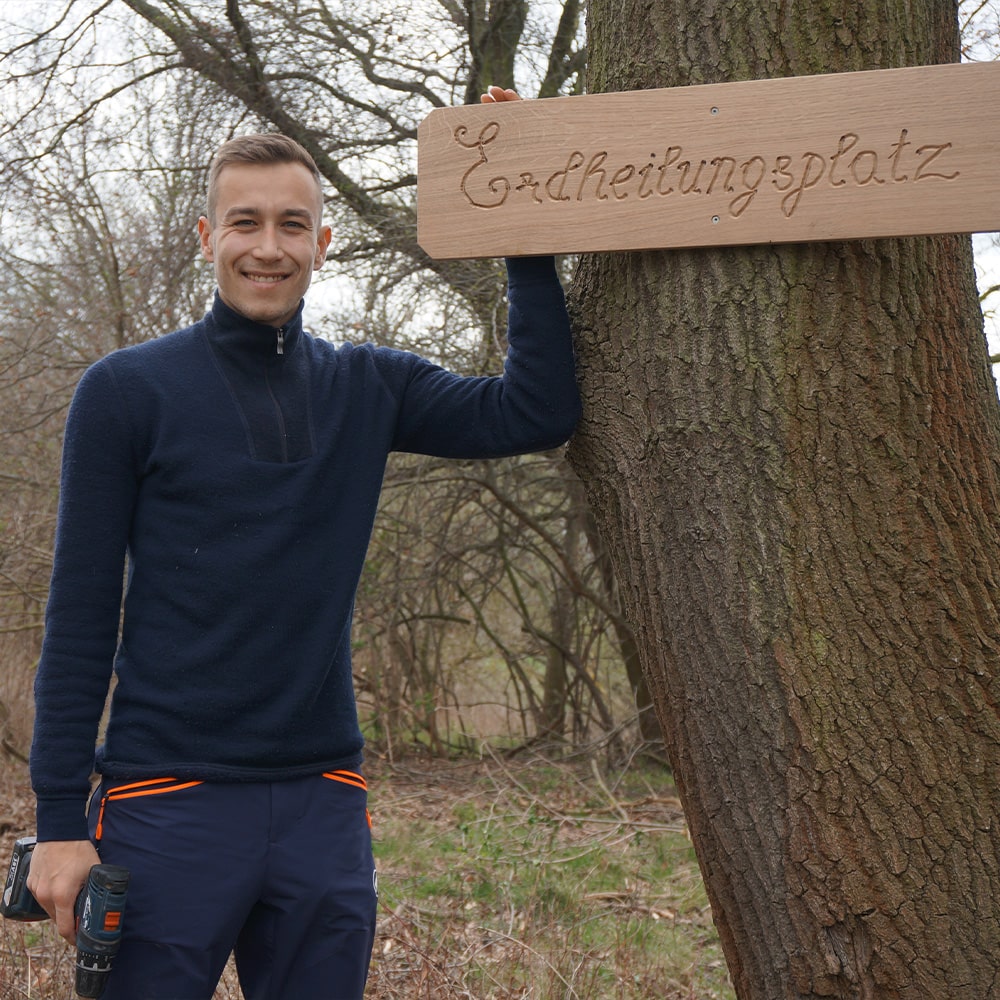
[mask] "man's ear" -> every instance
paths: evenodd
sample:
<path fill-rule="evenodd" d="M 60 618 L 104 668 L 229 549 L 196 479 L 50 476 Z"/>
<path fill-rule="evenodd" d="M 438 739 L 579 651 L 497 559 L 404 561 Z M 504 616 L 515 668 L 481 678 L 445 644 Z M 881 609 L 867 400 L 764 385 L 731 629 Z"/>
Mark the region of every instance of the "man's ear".
<path fill-rule="evenodd" d="M 332 239 L 332 230 L 330 226 L 321 226 L 317 239 L 317 244 L 316 253 L 314 259 L 314 270 L 319 270 L 325 262 L 327 250 Z"/>
<path fill-rule="evenodd" d="M 208 262 L 214 262 L 214 253 L 211 240 L 212 231 L 209 221 L 206 216 L 200 216 L 197 226 L 202 254 Z"/>

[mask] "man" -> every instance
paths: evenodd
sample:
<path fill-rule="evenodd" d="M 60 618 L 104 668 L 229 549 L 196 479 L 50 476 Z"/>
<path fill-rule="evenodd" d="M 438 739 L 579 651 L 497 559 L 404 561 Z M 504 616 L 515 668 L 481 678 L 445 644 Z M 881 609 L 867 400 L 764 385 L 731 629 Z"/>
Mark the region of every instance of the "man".
<path fill-rule="evenodd" d="M 509 353 L 502 378 L 460 378 L 406 352 L 319 342 L 301 330 L 302 298 L 329 245 L 317 168 L 302 148 L 280 136 L 250 136 L 223 145 L 212 162 L 207 212 L 198 225 L 202 253 L 214 266 L 218 289 L 211 311 L 192 327 L 108 356 L 84 373 L 67 419 L 55 561 L 37 684 L 32 773 L 39 835 L 28 885 L 67 939 L 73 938 L 72 902 L 97 856 L 132 871 L 122 942 L 105 1000 L 209 1000 L 231 950 L 248 1000 L 347 1000 L 363 993 L 374 932 L 376 888 L 350 664 L 351 612 L 388 452 L 398 450 L 452 457 L 488 457 L 556 447 L 572 433 L 579 409 L 566 309 L 551 258 L 509 260 Z M 105 739 L 95 758 L 101 780 L 85 816 L 96 734 L 113 666 L 117 677 Z M 516 100 L 514 92 L 491 88 L 484 101 Z M 119 634 L 122 574 L 127 552 L 128 582 Z"/>

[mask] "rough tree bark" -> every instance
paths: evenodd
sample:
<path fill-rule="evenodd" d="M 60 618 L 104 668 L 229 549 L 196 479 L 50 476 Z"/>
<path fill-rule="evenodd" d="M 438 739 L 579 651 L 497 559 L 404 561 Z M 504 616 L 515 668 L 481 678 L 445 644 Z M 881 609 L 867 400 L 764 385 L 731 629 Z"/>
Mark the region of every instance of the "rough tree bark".
<path fill-rule="evenodd" d="M 1000 580 L 1000 411 L 988 366 L 968 238 L 942 238 L 590 256 L 581 261 L 573 296 L 586 415 L 571 452 L 610 550 L 664 733 L 736 989 L 741 1000 L 832 997 L 889 1000 L 980 1000 L 1000 996 L 1000 613 L 996 602 Z M 764 4 L 738 0 L 591 0 L 591 91 L 606 91 L 944 62 L 959 58 L 953 1 Z"/>

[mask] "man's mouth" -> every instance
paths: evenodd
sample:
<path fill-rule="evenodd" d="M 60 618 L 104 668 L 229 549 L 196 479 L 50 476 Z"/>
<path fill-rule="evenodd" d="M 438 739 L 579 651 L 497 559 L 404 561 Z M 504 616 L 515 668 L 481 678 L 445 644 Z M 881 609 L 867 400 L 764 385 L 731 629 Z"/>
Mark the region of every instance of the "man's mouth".
<path fill-rule="evenodd" d="M 288 276 L 284 274 L 258 273 L 256 272 L 244 272 L 244 277 L 255 283 L 268 284 L 274 284 L 286 279 Z"/>

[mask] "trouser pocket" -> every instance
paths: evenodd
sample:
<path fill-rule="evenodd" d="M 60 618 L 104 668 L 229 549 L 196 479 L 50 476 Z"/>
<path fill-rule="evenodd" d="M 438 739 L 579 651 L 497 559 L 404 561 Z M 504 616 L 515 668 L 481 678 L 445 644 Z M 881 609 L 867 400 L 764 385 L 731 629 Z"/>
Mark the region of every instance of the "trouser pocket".
<path fill-rule="evenodd" d="M 321 775 L 325 779 L 335 781 L 363 790 L 367 793 L 368 786 L 364 777 L 359 773 L 347 770 L 336 770 L 338 771 L 325 772 Z M 372 819 L 370 811 L 365 807 L 365 815 L 369 829 L 372 829 Z"/>
<path fill-rule="evenodd" d="M 95 842 L 99 845 L 103 834 L 103 822 L 105 810 L 109 802 L 148 796 L 167 794 L 200 785 L 204 782 L 197 780 L 179 780 L 172 777 L 165 777 L 124 783 L 111 786 L 106 782 L 102 783 L 99 808 L 94 835 Z"/>

